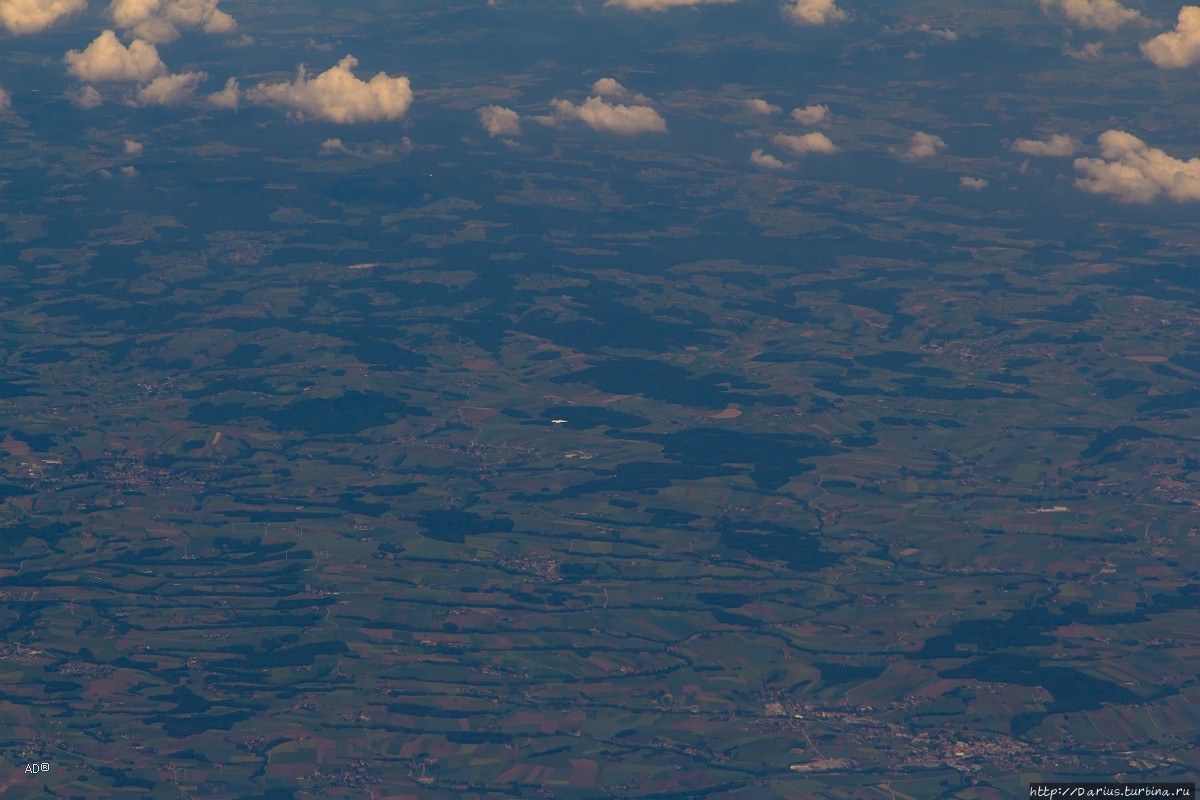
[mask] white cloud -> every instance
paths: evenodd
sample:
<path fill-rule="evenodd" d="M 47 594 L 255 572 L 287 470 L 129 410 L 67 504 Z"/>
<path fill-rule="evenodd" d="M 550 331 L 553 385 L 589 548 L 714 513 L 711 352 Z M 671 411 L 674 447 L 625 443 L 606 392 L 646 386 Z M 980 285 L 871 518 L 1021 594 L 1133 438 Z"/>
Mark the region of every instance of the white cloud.
<path fill-rule="evenodd" d="M 1078 146 L 1078 142 L 1070 136 L 1060 134 L 1056 134 L 1044 141 L 1025 139 L 1017 139 L 1011 146 L 1012 152 L 1035 156 L 1066 157 L 1074 155 Z"/>
<path fill-rule="evenodd" d="M 1123 6 L 1116 0 L 1037 0 L 1044 13 L 1049 14 L 1058 9 L 1069 20 L 1081 28 L 1113 31 L 1140 18 L 1140 12 Z"/>
<path fill-rule="evenodd" d="M 86 0 L 0 0 L 0 22 L 11 34 L 18 35 L 35 33 L 45 30 L 61 19 L 84 9 L 86 5 Z"/>
<path fill-rule="evenodd" d="M 241 94 L 237 78 L 229 78 L 226 82 L 223 89 L 208 96 L 208 101 L 210 105 L 219 108 L 232 110 L 236 110 L 240 104 Z"/>
<path fill-rule="evenodd" d="M 97 107 L 103 103 L 103 97 L 93 86 L 85 86 L 76 91 L 68 95 L 73 103 L 80 108 L 87 109 L 92 109 Z"/>
<path fill-rule="evenodd" d="M 917 26 L 918 31 L 924 32 L 948 42 L 954 42 L 959 38 L 956 32 L 948 28 L 940 29 L 936 29 L 927 23 L 923 23 Z"/>
<path fill-rule="evenodd" d="M 166 72 L 166 68 L 153 44 L 140 40 L 135 40 L 127 47 L 122 45 L 113 31 L 105 30 L 83 51 L 69 51 L 65 57 L 69 72 L 80 80 L 90 82 L 146 82 Z"/>
<path fill-rule="evenodd" d="M 812 104 L 802 108 L 795 108 L 791 113 L 792 119 L 798 123 L 810 127 L 814 127 L 827 124 L 830 120 L 830 110 L 827 105 Z"/>
<path fill-rule="evenodd" d="M 743 104 L 746 110 L 752 113 L 764 115 L 772 115 L 780 112 L 782 109 L 778 106 L 768 103 L 765 99 L 755 98 L 745 100 Z"/>
<path fill-rule="evenodd" d="M 617 7 L 635 11 L 663 11 L 671 8 L 682 7 L 690 7 L 711 4 L 727 4 L 736 2 L 739 0 L 607 0 L 605 6 Z"/>
<path fill-rule="evenodd" d="M 314 117 L 341 124 L 395 120 L 404 116 L 412 105 L 413 95 L 409 79 L 405 76 L 391 77 L 381 71 L 367 82 L 357 78 L 352 71 L 359 63 L 353 56 L 347 55 L 333 67 L 311 79 L 303 66 L 294 81 L 274 84 L 260 84 L 247 92 L 246 97 L 255 102 L 283 106 Z"/>
<path fill-rule="evenodd" d="M 555 99 L 551 103 L 554 114 L 550 117 L 536 118 L 541 122 L 554 125 L 569 121 L 579 121 L 596 131 L 627 135 L 643 133 L 665 133 L 667 129 L 665 121 L 656 110 L 646 105 L 627 105 L 610 103 L 600 96 L 591 96 L 579 105 L 563 99 Z"/>
<path fill-rule="evenodd" d="M 12 105 L 11 96 L 1 85 L 0 88 L 0 114 L 6 113 L 11 110 Z"/>
<path fill-rule="evenodd" d="M 783 9 L 784 17 L 797 24 L 817 26 L 846 20 L 848 15 L 836 5 L 835 0 L 791 0 Z"/>
<path fill-rule="evenodd" d="M 1083 175 L 1075 182 L 1080 189 L 1093 194 L 1109 195 L 1122 203 L 1148 203 L 1161 196 L 1179 202 L 1200 201 L 1200 157 L 1185 161 L 1176 158 L 1157 148 L 1150 147 L 1137 137 L 1122 131 L 1108 130 L 1099 137 L 1102 158 L 1079 158 L 1074 163 L 1075 169 Z"/>
<path fill-rule="evenodd" d="M 504 136 L 509 137 L 517 137 L 522 135 L 519 113 L 509 109 L 494 105 L 490 105 L 480 109 L 478 113 L 482 124 L 490 137 Z"/>
<path fill-rule="evenodd" d="M 116 25 L 142 39 L 156 43 L 166 43 L 179 38 L 179 27 L 199 28 L 209 33 L 227 33 L 236 29 L 236 22 L 233 17 L 218 8 L 218 0 L 114 0 L 109 11 Z"/>
<path fill-rule="evenodd" d="M 1072 58 L 1079 60 L 1099 60 L 1102 56 L 1103 46 L 1103 42 L 1092 42 L 1086 44 L 1079 48 L 1075 49 L 1068 47 L 1064 47 L 1064 54 Z"/>
<path fill-rule="evenodd" d="M 1141 45 L 1141 52 L 1146 59 L 1163 69 L 1173 69 L 1184 68 L 1200 63 L 1200 6 L 1184 6 L 1179 12 L 1176 26 L 1174 30 L 1159 35 Z"/>
<path fill-rule="evenodd" d="M 821 154 L 828 155 L 838 152 L 838 148 L 825 134 L 814 132 L 801 135 L 794 135 L 780 134 L 773 137 L 773 142 L 778 146 L 786 150 L 794 156 L 800 157 L 810 154 Z"/>
<path fill-rule="evenodd" d="M 364 145 L 348 145 L 340 138 L 325 139 L 321 146 L 320 154 L 326 156 L 341 155 L 364 159 L 388 159 L 407 156 L 413 150 L 413 145 L 409 137 L 404 137 L 398 145 L 375 142 Z"/>
<path fill-rule="evenodd" d="M 966 176 L 962 176 L 959 183 L 961 188 L 972 190 L 981 190 L 985 188 L 989 185 L 989 181 L 985 179 Z"/>
<path fill-rule="evenodd" d="M 752 152 L 750 159 L 752 163 L 762 168 L 780 170 L 789 168 L 789 166 L 773 155 L 767 154 L 761 149 L 757 149 Z"/>
<path fill-rule="evenodd" d="M 139 174 L 137 169 L 132 166 L 125 166 L 120 169 L 121 174 L 127 177 L 135 177 Z"/>
<path fill-rule="evenodd" d="M 615 79 L 608 77 L 597 80 L 592 86 L 592 90 L 595 95 L 608 100 L 622 103 L 640 105 L 650 105 L 652 101 L 647 96 L 630 91 Z"/>
<path fill-rule="evenodd" d="M 917 132 L 912 137 L 907 148 L 900 156 L 906 161 L 919 161 L 936 155 L 948 146 L 941 137 L 923 132 Z"/>
<path fill-rule="evenodd" d="M 173 75 L 169 74 L 157 77 L 147 85 L 140 88 L 137 93 L 137 101 L 140 106 L 169 106 L 178 104 L 191 96 L 200 83 L 207 79 L 207 75 L 203 72 L 187 72 Z"/>
<path fill-rule="evenodd" d="M 136 140 L 128 139 L 124 141 L 123 150 L 124 154 L 132 156 L 137 156 L 142 154 L 144 150 L 144 145 Z"/>

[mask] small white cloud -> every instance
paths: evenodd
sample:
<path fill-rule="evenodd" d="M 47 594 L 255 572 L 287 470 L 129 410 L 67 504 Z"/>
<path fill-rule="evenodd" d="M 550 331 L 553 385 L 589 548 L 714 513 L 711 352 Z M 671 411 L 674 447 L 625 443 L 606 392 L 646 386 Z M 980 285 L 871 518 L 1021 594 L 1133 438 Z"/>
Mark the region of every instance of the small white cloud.
<path fill-rule="evenodd" d="M 610 101 L 628 104 L 641 105 L 650 105 L 652 101 L 645 95 L 632 92 L 616 80 L 609 77 L 598 79 L 592 86 L 592 90 L 595 95 Z"/>
<path fill-rule="evenodd" d="M 827 155 L 837 153 L 839 148 L 824 134 L 816 132 L 799 135 L 780 134 L 773 137 L 773 143 L 795 156 L 800 157 L 811 154 L 820 154 Z"/>
<path fill-rule="evenodd" d="M 782 109 L 778 106 L 771 104 L 763 99 L 756 98 L 752 99 L 748 99 L 743 102 L 744 108 L 751 113 L 763 115 L 771 115 L 779 113 Z"/>
<path fill-rule="evenodd" d="M 48 28 L 61 19 L 83 10 L 86 6 L 86 0 L 0 0 L 0 24 L 14 35 L 38 33 Z"/>
<path fill-rule="evenodd" d="M 126 177 L 134 177 L 138 175 L 138 171 L 135 167 L 131 166 L 125 166 L 120 168 L 121 174 Z"/>
<path fill-rule="evenodd" d="M 128 139 L 124 141 L 123 150 L 124 154 L 131 156 L 138 156 L 142 154 L 144 150 L 144 145 L 136 140 Z"/>
<path fill-rule="evenodd" d="M 579 121 L 596 131 L 627 135 L 643 133 L 665 133 L 667 129 L 665 121 L 654 108 L 646 105 L 627 105 L 609 103 L 601 96 L 591 96 L 579 105 L 563 99 L 556 99 L 551 102 L 553 116 L 546 118 L 535 118 L 541 123 L 555 125 L 570 121 Z"/>
<path fill-rule="evenodd" d="M 80 80 L 88 82 L 146 82 L 166 72 L 166 68 L 153 44 L 140 40 L 135 40 L 127 47 L 122 45 L 113 31 L 105 30 L 83 51 L 69 51 L 65 57 L 69 72 Z"/>
<path fill-rule="evenodd" d="M 69 97 L 76 106 L 83 109 L 94 109 L 103 103 L 103 98 L 99 91 L 91 86 L 84 86 L 75 92 L 69 93 Z"/>
<path fill-rule="evenodd" d="M 413 149 L 412 142 L 406 136 L 402 139 L 399 145 L 376 142 L 360 145 L 348 145 L 340 138 L 328 138 L 321 144 L 320 154 L 326 156 L 340 155 L 363 159 L 389 159 L 408 155 Z"/>
<path fill-rule="evenodd" d="M 1114 31 L 1126 24 L 1139 20 L 1141 16 L 1137 10 L 1127 8 L 1115 0 L 1037 0 L 1046 15 L 1058 10 L 1071 22 L 1083 29 Z"/>
<path fill-rule="evenodd" d="M 739 0 L 606 0 L 605 6 L 622 8 L 634 11 L 664 11 L 671 8 L 686 7 L 713 4 L 727 4 L 736 2 Z"/>
<path fill-rule="evenodd" d="M 901 158 L 908 161 L 917 161 L 926 159 L 936 155 L 948 146 L 941 137 L 923 132 L 917 132 L 912 137 L 906 150 L 901 154 Z"/>
<path fill-rule="evenodd" d="M 413 95 L 409 79 L 405 76 L 391 77 L 381 71 L 367 82 L 357 78 L 353 72 L 359 61 L 348 54 L 332 68 L 311 78 L 302 66 L 295 81 L 272 84 L 260 84 L 247 92 L 246 97 L 254 102 L 288 107 L 302 114 L 341 124 L 346 124 L 401 119 L 412 105 Z"/>
<path fill-rule="evenodd" d="M 971 190 L 981 190 L 985 188 L 989 185 L 989 181 L 985 179 L 966 176 L 962 176 L 959 183 L 961 188 Z"/>
<path fill-rule="evenodd" d="M 1193 158 L 1186 161 L 1173 157 L 1161 149 L 1149 147 L 1144 141 L 1126 132 L 1109 129 L 1098 138 L 1102 158 L 1079 158 L 1074 163 L 1075 169 L 1083 175 L 1075 182 L 1081 190 L 1094 194 L 1108 195 L 1124 203 L 1149 203 L 1162 195 L 1177 202 L 1200 201 L 1200 158 Z"/>
<path fill-rule="evenodd" d="M 1065 55 L 1078 60 L 1097 60 L 1101 58 L 1103 53 L 1103 42 L 1092 42 L 1086 44 L 1079 48 L 1075 48 L 1065 47 L 1063 51 Z"/>
<path fill-rule="evenodd" d="M 518 137 L 522 135 L 520 117 L 518 113 L 510 109 L 494 105 L 490 105 L 478 110 L 481 123 L 490 137 Z"/>
<path fill-rule="evenodd" d="M 238 80 L 235 78 L 229 78 L 226 82 L 222 90 L 210 94 L 207 99 L 209 104 L 217 108 L 235 110 L 239 107 L 241 96 Z"/>
<path fill-rule="evenodd" d="M 4 114 L 10 111 L 12 107 L 11 95 L 0 85 L 0 114 Z"/>
<path fill-rule="evenodd" d="M 789 165 L 783 162 L 773 155 L 767 154 L 761 149 L 756 149 L 751 154 L 750 158 L 751 162 L 757 166 L 767 169 L 780 170 L 789 168 Z"/>
<path fill-rule="evenodd" d="M 1078 146 L 1078 142 L 1070 136 L 1060 134 L 1056 134 L 1044 141 L 1025 139 L 1017 139 L 1011 146 L 1012 152 L 1035 156 L 1058 157 L 1068 157 L 1074 155 Z"/>
<path fill-rule="evenodd" d="M 836 5 L 835 0 L 791 0 L 783 9 L 784 16 L 796 24 L 818 26 L 845 20 L 848 15 Z"/>
<path fill-rule="evenodd" d="M 1167 69 L 1187 68 L 1200 62 L 1200 6 L 1184 6 L 1179 12 L 1175 29 L 1161 34 L 1142 44 L 1141 51 L 1144 57 L 1160 68 Z"/>
<path fill-rule="evenodd" d="M 830 110 L 827 105 L 811 104 L 805 107 L 793 109 L 791 116 L 793 120 L 802 125 L 809 127 L 815 127 L 828 124 L 831 118 Z"/>
<path fill-rule="evenodd" d="M 186 73 L 162 75 L 156 78 L 148 84 L 140 88 L 137 93 L 137 101 L 140 106 L 168 106 L 175 105 L 191 97 L 200 83 L 207 79 L 207 75 L 203 72 L 184 72 Z"/>
<path fill-rule="evenodd" d="M 340 138 L 329 138 L 323 142 L 320 149 L 322 154 L 327 155 L 338 153 L 349 153 L 349 150 Z"/>
<path fill-rule="evenodd" d="M 924 32 L 948 42 L 953 42 L 958 40 L 958 34 L 954 31 L 947 28 L 939 29 L 933 28 L 929 23 L 923 23 L 917 26 L 918 31 Z"/>
<path fill-rule="evenodd" d="M 179 27 L 197 28 L 209 33 L 227 33 L 236 29 L 236 22 L 233 17 L 218 8 L 218 0 L 113 0 L 109 12 L 117 26 L 139 38 L 155 43 L 167 43 L 179 38 Z"/>

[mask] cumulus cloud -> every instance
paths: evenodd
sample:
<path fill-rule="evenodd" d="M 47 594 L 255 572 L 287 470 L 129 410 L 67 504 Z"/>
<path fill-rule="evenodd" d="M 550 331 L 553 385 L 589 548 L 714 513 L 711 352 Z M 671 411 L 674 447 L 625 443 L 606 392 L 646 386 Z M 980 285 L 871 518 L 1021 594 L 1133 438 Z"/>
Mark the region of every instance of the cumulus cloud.
<path fill-rule="evenodd" d="M 144 106 L 168 106 L 175 105 L 191 97 L 198 85 L 208 78 L 204 72 L 186 72 L 178 74 L 169 74 L 160 76 L 138 90 L 137 95 L 138 104 Z"/>
<path fill-rule="evenodd" d="M 632 92 L 616 80 L 609 77 L 597 80 L 592 86 L 592 90 L 595 95 L 608 100 L 627 104 L 650 105 L 652 101 L 645 95 Z"/>
<path fill-rule="evenodd" d="M 1176 69 L 1189 67 L 1200 62 L 1200 6 L 1184 6 L 1179 12 L 1175 29 L 1157 36 L 1141 45 L 1141 52 L 1146 59 L 1163 69 Z"/>
<path fill-rule="evenodd" d="M 781 148 L 798 157 L 802 157 L 809 154 L 821 154 L 828 155 L 838 152 L 838 148 L 825 134 L 815 132 L 801 135 L 794 135 L 780 134 L 773 137 L 774 143 Z"/>
<path fill-rule="evenodd" d="M 605 4 L 607 6 L 622 8 L 635 11 L 663 11 L 672 8 L 714 4 L 727 4 L 736 2 L 739 0 L 607 0 Z"/>
<path fill-rule="evenodd" d="M 1162 195 L 1177 202 L 1200 201 L 1200 157 L 1184 161 L 1172 156 L 1160 149 L 1151 147 L 1135 136 L 1124 131 L 1108 130 L 1098 138 L 1102 158 L 1079 158 L 1074 163 L 1075 168 L 1082 176 L 1075 181 L 1079 188 L 1090 193 L 1110 196 L 1121 202 L 1132 203 L 1149 203 Z"/>
<path fill-rule="evenodd" d="M 1 85 L 0 88 L 0 114 L 4 114 L 11 110 L 12 105 L 11 96 Z"/>
<path fill-rule="evenodd" d="M 124 154 L 131 156 L 137 156 L 142 154 L 144 150 L 144 145 L 136 140 L 128 139 L 124 141 L 123 150 Z"/>
<path fill-rule="evenodd" d="M 135 40 L 127 47 L 121 44 L 113 30 L 105 30 L 83 51 L 69 51 L 65 57 L 69 72 L 80 80 L 88 82 L 146 82 L 166 72 L 166 68 L 153 44 L 140 40 Z"/>
<path fill-rule="evenodd" d="M 409 79 L 405 76 L 391 77 L 381 71 L 367 82 L 357 78 L 353 71 L 359 62 L 352 56 L 348 55 L 331 68 L 311 79 L 302 65 L 295 81 L 271 84 L 261 84 L 248 91 L 246 96 L 254 102 L 291 108 L 299 113 L 341 124 L 395 120 L 404 116 L 412 105 L 413 95 Z"/>
<path fill-rule="evenodd" d="M 399 144 L 386 144 L 379 142 L 375 142 L 363 145 L 348 145 L 340 138 L 325 139 L 320 148 L 320 154 L 324 156 L 333 156 L 338 155 L 364 159 L 388 159 L 407 156 L 413 150 L 413 145 L 409 137 L 404 137 Z"/>
<path fill-rule="evenodd" d="M 235 110 L 239 107 L 241 96 L 238 80 L 235 78 L 229 78 L 226 82 L 222 90 L 210 94 L 207 99 L 209 104 L 217 108 Z"/>
<path fill-rule="evenodd" d="M 917 132 L 912 137 L 907 148 L 901 155 L 904 160 L 911 161 L 923 160 L 935 156 L 948 146 L 941 137 L 923 132 Z"/>
<path fill-rule="evenodd" d="M 517 137 L 522 135 L 519 113 L 509 109 L 494 105 L 490 105 L 480 109 L 478 113 L 482 124 L 490 137 Z"/>
<path fill-rule="evenodd" d="M 960 188 L 972 190 L 981 190 L 985 188 L 989 185 L 989 181 L 985 179 L 967 176 L 962 176 L 959 183 Z"/>
<path fill-rule="evenodd" d="M 757 149 L 752 152 L 750 159 L 753 164 L 762 168 L 778 170 L 786 169 L 790 166 L 773 155 L 767 154 L 761 149 Z"/>
<path fill-rule="evenodd" d="M 1140 12 L 1123 6 L 1116 0 L 1038 0 L 1044 13 L 1049 14 L 1058 10 L 1069 20 L 1081 28 L 1113 31 L 1128 23 L 1140 19 Z"/>
<path fill-rule="evenodd" d="M 770 115 L 778 113 L 782 110 L 780 107 L 769 103 L 763 99 L 756 98 L 745 100 L 743 104 L 746 110 L 752 113 L 764 115 Z"/>
<path fill-rule="evenodd" d="M 1074 155 L 1078 146 L 1078 142 L 1070 136 L 1057 134 L 1044 141 L 1025 139 L 1017 139 L 1011 146 L 1012 152 L 1035 156 L 1067 157 Z"/>
<path fill-rule="evenodd" d="M 1086 44 L 1079 48 L 1064 47 L 1064 54 L 1072 58 L 1079 60 L 1097 60 L 1102 57 L 1103 49 L 1103 42 L 1092 42 Z"/>
<path fill-rule="evenodd" d="M 10 33 L 17 35 L 37 33 L 48 28 L 61 19 L 84 9 L 86 5 L 86 0 L 0 0 L 0 22 Z"/>
<path fill-rule="evenodd" d="M 633 93 L 611 78 L 598 80 L 592 87 L 596 94 L 588 98 L 580 105 L 564 99 L 556 99 L 551 102 L 552 116 L 534 118 L 543 124 L 556 125 L 571 121 L 578 121 L 597 131 L 626 135 L 633 135 L 641 133 L 665 133 L 667 129 L 666 122 L 656 110 L 649 105 L 650 100 L 643 95 Z M 610 99 L 625 102 L 609 102 Z"/>
<path fill-rule="evenodd" d="M 236 22 L 233 17 L 218 8 L 218 0 L 113 0 L 109 12 L 117 26 L 132 33 L 139 38 L 155 43 L 166 43 L 179 38 L 179 27 L 199 28 L 209 33 L 226 33 L 236 29 Z"/>
<path fill-rule="evenodd" d="M 802 125 L 810 127 L 820 126 L 828 123 L 831 117 L 829 107 L 825 105 L 813 104 L 802 108 L 793 109 L 791 116 L 793 120 Z"/>
<path fill-rule="evenodd" d="M 845 20 L 848 15 L 836 5 L 835 0 L 791 0 L 783 9 L 784 17 L 797 24 L 818 26 Z"/>
<path fill-rule="evenodd" d="M 662 133 L 666 132 L 666 123 L 654 108 L 646 106 L 630 106 L 618 104 L 611 104 L 599 97 L 590 97 L 581 104 L 577 105 L 567 100 L 555 99 L 551 104 L 557 120 L 579 120 L 594 130 L 625 135 L 632 135 L 645 132 Z"/>
<path fill-rule="evenodd" d="M 939 29 L 933 28 L 929 23 L 922 23 L 915 28 L 919 31 L 924 32 L 948 42 L 953 42 L 958 40 L 958 34 L 954 31 L 947 28 Z"/>

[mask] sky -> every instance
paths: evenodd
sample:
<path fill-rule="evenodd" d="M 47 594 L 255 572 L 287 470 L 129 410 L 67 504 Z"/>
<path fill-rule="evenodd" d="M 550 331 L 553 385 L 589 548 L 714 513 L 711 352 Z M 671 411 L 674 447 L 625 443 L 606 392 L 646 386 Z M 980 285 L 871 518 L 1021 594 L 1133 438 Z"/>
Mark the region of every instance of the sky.
<path fill-rule="evenodd" d="M 1200 60 L 1200 7 L 1161 3 L 1125 4 L 1112 0 L 1024 0 L 956 6 L 923 2 L 890 13 L 887 4 L 837 0 L 586 0 L 571 4 L 482 0 L 424 9 L 426 19 L 444 8 L 444 32 L 461 16 L 473 34 L 494 24 L 510 48 L 523 46 L 516 18 L 524 17 L 529 30 L 559 27 L 565 42 L 593 31 L 597 41 L 580 47 L 577 64 L 564 63 L 562 48 L 547 56 L 559 71 L 578 71 L 582 79 L 553 91 L 533 73 L 514 91 L 513 73 L 537 67 L 536 50 L 545 37 L 532 34 L 522 64 L 512 64 L 512 51 L 495 48 L 494 75 L 476 75 L 509 96 L 457 110 L 466 136 L 483 137 L 515 152 L 537 135 L 587 133 L 669 150 L 683 146 L 672 134 L 677 124 L 694 126 L 697 110 L 736 116 L 738 157 L 745 168 L 776 174 L 796 173 L 813 160 L 885 155 L 901 163 L 957 171 L 957 185 L 966 192 L 995 188 L 996 175 L 971 173 L 971 163 L 940 127 L 988 123 L 971 104 L 924 115 L 921 108 L 894 109 L 891 118 L 863 119 L 862 108 L 844 109 L 819 98 L 838 70 L 827 63 L 812 97 L 785 97 L 773 86 L 755 87 L 736 77 L 711 74 L 709 86 L 663 68 L 654 75 L 655 45 L 673 37 L 676 50 L 688 47 L 687 31 L 693 32 L 691 62 L 699 72 L 719 72 L 724 53 L 705 66 L 703 49 L 740 36 L 742 61 L 792 46 L 853 64 L 859 76 L 873 56 L 881 60 L 903 40 L 906 59 L 937 64 L 939 49 L 969 64 L 976 49 L 981 68 L 1004 74 L 1004 61 L 984 63 L 1032 29 L 1058 36 L 1064 99 L 1080 92 L 1078 72 L 1108 67 L 1142 79 L 1148 99 L 1167 82 L 1180 88 L 1195 82 Z M 279 36 L 292 12 L 274 3 L 242 3 L 220 0 L 0 0 L 0 41 L 9 58 L 0 63 L 0 105 L 8 125 L 20 125 L 43 86 L 71 105 L 62 111 L 83 127 L 101 109 L 123 109 L 134 121 L 138 109 L 174 109 L 177 114 L 235 115 L 247 109 L 268 112 L 296 125 L 393 126 L 399 153 L 416 134 L 407 123 L 420 103 L 442 103 L 462 82 L 440 87 L 412 52 L 371 41 L 371 3 L 356 17 L 351 8 L 326 35 L 316 25 L 286 72 L 279 63 L 288 46 Z M 1200 146 L 1160 140 L 1170 132 L 1116 109 L 1089 119 L 1043 121 L 1032 129 L 994 137 L 994 157 L 1006 157 L 1024 173 L 1051 161 L 1064 163 L 1075 190 L 1127 205 L 1200 201 Z M 486 66 L 488 49 L 443 35 L 439 59 Z M 610 36 L 616 53 L 646 49 L 640 67 L 613 63 L 605 75 L 590 56 Z M 352 136 L 321 136 L 322 153 L 353 153 Z M 275 69 L 264 70 L 256 52 L 270 50 Z M 859 133 L 882 126 L 887 132 L 866 143 Z M 1057 92 L 1050 74 L 1042 91 L 1052 97 Z M 690 92 L 692 115 L 678 100 Z M 1111 88 L 1100 80 L 1097 95 Z M 18 60 L 22 51 L 38 58 Z M 1016 91 L 1019 70 L 1011 70 Z"/>

